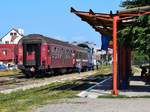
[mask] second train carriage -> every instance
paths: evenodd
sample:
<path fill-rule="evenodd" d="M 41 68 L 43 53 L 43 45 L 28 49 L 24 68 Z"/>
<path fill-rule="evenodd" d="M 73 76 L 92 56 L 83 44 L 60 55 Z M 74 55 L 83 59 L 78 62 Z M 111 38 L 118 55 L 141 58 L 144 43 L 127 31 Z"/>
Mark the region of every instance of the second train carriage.
<path fill-rule="evenodd" d="M 80 62 L 82 66 L 82 69 L 86 69 L 89 68 L 88 59 L 88 52 L 86 49 L 64 42 L 54 39 L 46 37 L 42 35 L 36 34 L 31 34 L 27 36 L 26 36 L 19 41 L 18 46 L 18 68 L 22 70 L 26 75 L 29 75 L 30 73 L 49 72 L 55 72 L 70 71 L 75 69 L 78 62 Z"/>

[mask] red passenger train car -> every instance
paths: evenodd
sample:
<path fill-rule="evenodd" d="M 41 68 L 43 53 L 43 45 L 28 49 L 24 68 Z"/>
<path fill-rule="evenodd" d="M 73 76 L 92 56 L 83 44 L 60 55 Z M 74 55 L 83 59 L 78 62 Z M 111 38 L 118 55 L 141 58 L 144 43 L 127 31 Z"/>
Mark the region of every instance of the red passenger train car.
<path fill-rule="evenodd" d="M 18 46 L 18 68 L 22 70 L 27 76 L 30 74 L 39 74 L 47 72 L 62 72 L 71 71 L 75 69 L 78 62 L 80 62 L 82 66 L 82 69 L 87 69 L 88 67 L 88 52 L 86 49 L 64 42 L 50 38 L 46 37 L 42 35 L 36 34 L 31 34 L 27 36 L 26 36 L 19 41 Z"/>

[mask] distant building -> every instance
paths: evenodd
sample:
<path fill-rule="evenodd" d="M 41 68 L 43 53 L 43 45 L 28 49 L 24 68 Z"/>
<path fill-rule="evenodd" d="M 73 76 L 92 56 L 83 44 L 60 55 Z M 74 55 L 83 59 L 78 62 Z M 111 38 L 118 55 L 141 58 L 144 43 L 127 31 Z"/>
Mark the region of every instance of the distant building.
<path fill-rule="evenodd" d="M 101 64 L 112 64 L 113 60 L 112 61 L 113 49 L 109 48 L 108 48 L 106 52 L 106 50 L 98 49 L 98 52 L 101 56 Z"/>
<path fill-rule="evenodd" d="M 85 41 L 87 42 L 78 42 L 74 41 L 73 43 L 72 41 L 72 44 L 77 45 L 84 48 L 88 49 L 89 54 L 88 58 L 89 62 L 90 63 L 94 65 L 98 64 L 97 63 L 97 61 L 100 61 L 101 57 L 100 58 L 100 54 L 98 54 L 96 44 L 95 44 L 91 42 Z"/>
<path fill-rule="evenodd" d="M 0 62 L 7 65 L 10 64 L 12 65 L 16 63 L 17 59 L 17 44 L 0 44 Z"/>
<path fill-rule="evenodd" d="M 5 35 L 0 39 L 1 40 L 1 44 L 17 44 L 19 40 L 23 37 L 24 31 L 21 29 L 13 29 L 15 28 L 12 29 Z"/>
<path fill-rule="evenodd" d="M 17 59 L 17 45 L 19 41 L 23 36 L 24 32 L 22 29 L 13 29 L 15 28 L 12 29 L 5 35 L 0 39 L 0 62 L 8 65 L 9 64 L 15 64 L 15 63 Z"/>

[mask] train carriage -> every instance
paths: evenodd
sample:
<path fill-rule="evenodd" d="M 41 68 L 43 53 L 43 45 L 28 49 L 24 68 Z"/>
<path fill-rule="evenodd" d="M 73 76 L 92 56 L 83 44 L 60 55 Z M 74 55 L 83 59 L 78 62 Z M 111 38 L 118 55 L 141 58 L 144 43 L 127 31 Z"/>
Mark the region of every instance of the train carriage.
<path fill-rule="evenodd" d="M 70 44 L 66 42 L 64 42 L 50 38 L 46 37 L 42 35 L 36 34 L 30 34 L 21 39 L 18 44 L 18 68 L 20 69 L 27 75 L 42 72 L 42 73 L 47 72 L 54 72 L 71 71 L 75 69 L 76 67 L 76 63 L 79 62 L 81 63 L 83 69 L 87 69 L 88 61 L 88 53 L 86 49 L 73 45 Z"/>

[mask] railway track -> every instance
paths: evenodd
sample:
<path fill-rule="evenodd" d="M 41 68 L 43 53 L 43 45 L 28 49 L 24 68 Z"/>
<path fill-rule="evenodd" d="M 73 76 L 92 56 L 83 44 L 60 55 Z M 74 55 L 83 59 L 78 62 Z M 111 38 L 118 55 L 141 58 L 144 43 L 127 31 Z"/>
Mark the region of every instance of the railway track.
<path fill-rule="evenodd" d="M 20 75 L 16 74 L 14 74 L 12 75 L 0 76 L 0 86 L 13 84 L 16 83 L 24 82 L 28 80 L 29 79 L 25 78 L 23 74 L 18 74 Z"/>
<path fill-rule="evenodd" d="M 84 72 L 80 74 L 75 73 L 71 74 L 67 74 L 66 76 L 66 74 L 59 76 L 61 75 L 49 77 L 38 79 L 34 78 L 28 79 L 22 76 L 22 75 L 15 77 L 10 77 L 9 76 L 10 80 L 2 81 L 0 81 L 0 93 L 5 93 L 5 94 L 13 92 L 19 90 L 23 90 L 30 89 L 36 87 L 38 87 L 50 84 L 56 82 L 63 82 L 68 81 L 81 80 L 85 82 L 89 80 L 94 80 L 94 78 L 91 79 L 87 77 L 95 76 L 93 75 L 97 73 L 97 71 L 91 71 L 87 72 Z M 7 77 L 0 77 L 0 79 L 3 78 L 9 78 Z M 92 82 L 88 85 L 91 86 Z M 84 85 L 85 84 L 81 85 L 84 86 Z M 87 83 L 86 85 L 88 86 Z"/>

